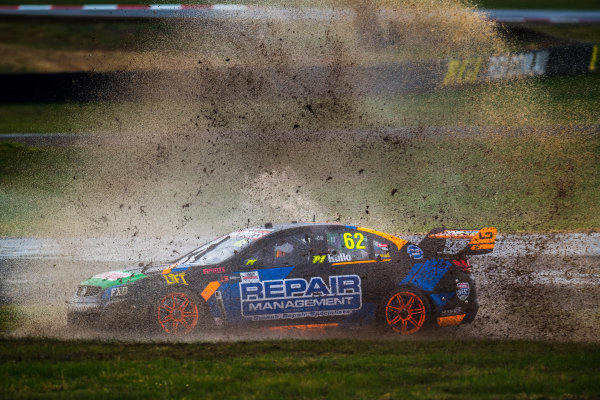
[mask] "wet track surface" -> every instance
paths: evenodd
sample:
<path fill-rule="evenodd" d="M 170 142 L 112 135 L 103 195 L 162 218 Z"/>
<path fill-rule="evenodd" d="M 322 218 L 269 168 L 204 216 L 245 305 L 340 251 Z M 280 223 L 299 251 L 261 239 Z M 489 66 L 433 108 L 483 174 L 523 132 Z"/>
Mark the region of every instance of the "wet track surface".
<path fill-rule="evenodd" d="M 600 325 L 600 234 L 525 235 L 510 235 L 499 237 L 495 252 L 491 255 L 471 258 L 481 308 L 474 323 L 456 328 L 447 328 L 438 333 L 444 337 L 496 338 L 598 341 L 597 331 Z M 31 308 L 31 321 L 16 334 L 61 336 L 65 332 L 66 316 L 66 302 L 73 294 L 78 282 L 100 272 L 134 266 L 143 261 L 168 261 L 198 245 L 202 240 L 128 239 L 86 239 L 68 240 L 10 239 L 0 240 L 0 272 L 3 277 L 0 288 L 3 304 L 21 304 Z M 355 332 L 343 332 L 344 336 L 361 335 Z M 404 236 L 414 240 L 418 237 Z"/>

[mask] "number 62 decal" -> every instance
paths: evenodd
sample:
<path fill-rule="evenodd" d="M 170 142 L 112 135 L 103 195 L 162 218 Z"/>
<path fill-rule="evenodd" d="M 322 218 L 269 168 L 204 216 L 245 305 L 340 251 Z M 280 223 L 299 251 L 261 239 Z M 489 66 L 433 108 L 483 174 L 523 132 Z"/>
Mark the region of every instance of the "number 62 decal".
<path fill-rule="evenodd" d="M 343 236 L 344 242 L 345 247 L 348 249 L 366 249 L 366 246 L 363 244 L 364 240 L 364 236 L 362 233 L 358 233 L 358 232 L 353 235 L 349 232 L 345 232 Z"/>

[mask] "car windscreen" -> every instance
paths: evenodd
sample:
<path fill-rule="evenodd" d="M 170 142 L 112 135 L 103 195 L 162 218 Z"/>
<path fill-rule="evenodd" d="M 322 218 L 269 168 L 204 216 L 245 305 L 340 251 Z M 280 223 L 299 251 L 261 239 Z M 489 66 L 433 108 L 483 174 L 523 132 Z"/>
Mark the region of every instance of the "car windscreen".
<path fill-rule="evenodd" d="M 177 264 L 204 265 L 210 265 L 222 262 L 233 256 L 256 240 L 272 232 L 271 230 L 247 229 L 242 231 L 234 232 L 216 239 L 206 244 L 177 260 Z"/>

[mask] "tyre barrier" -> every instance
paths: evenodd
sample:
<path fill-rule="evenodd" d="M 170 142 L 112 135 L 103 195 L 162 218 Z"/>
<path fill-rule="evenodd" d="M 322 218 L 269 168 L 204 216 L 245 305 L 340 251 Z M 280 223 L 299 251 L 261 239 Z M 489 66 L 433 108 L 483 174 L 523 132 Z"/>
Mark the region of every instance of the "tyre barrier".
<path fill-rule="evenodd" d="M 501 55 L 479 56 L 433 61 L 384 63 L 371 66 L 311 66 L 291 67 L 286 69 L 265 67 L 261 68 L 238 67 L 205 69 L 175 72 L 150 72 L 146 71 L 91 73 L 84 72 L 64 73 L 42 73 L 0 74 L 0 103 L 117 100 L 134 100 L 152 95 L 158 99 L 164 98 L 209 99 L 234 98 L 276 97 L 363 95 L 395 95 L 433 91 L 449 87 L 510 79 L 551 76 L 570 76 L 598 72 L 600 68 L 598 57 L 599 44 L 585 43 L 576 43 L 550 47 L 527 52 L 518 52 Z"/>

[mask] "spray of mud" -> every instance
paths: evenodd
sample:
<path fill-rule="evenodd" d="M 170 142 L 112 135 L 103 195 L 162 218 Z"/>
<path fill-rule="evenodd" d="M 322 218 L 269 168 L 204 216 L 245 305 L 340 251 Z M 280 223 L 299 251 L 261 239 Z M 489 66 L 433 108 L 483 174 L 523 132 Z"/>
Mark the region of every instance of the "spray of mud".
<path fill-rule="evenodd" d="M 408 129 L 399 119 L 382 128 L 380 109 L 396 112 L 384 100 L 363 97 L 364 77 L 351 68 L 393 60 L 436 59 L 503 53 L 510 47 L 497 35 L 494 25 L 461 1 L 445 0 L 389 2 L 360 0 L 348 5 L 358 12 L 355 20 L 304 23 L 263 20 L 181 21 L 172 30 L 172 37 L 156 47 L 157 62 L 132 60 L 132 66 L 148 63 L 144 77 L 120 82 L 117 91 L 126 91 L 133 100 L 99 103 L 93 122 L 83 114 L 81 124 L 99 127 L 91 145 L 87 145 L 68 197 L 52 221 L 39 229 L 46 235 L 62 238 L 64 246 L 83 237 L 144 238 L 182 238 L 203 239 L 244 227 L 295 220 L 338 221 L 400 233 L 444 224 L 448 214 L 467 224 L 489 224 L 484 215 L 474 217 L 443 197 L 419 190 L 424 185 L 443 185 L 446 195 L 456 190 L 467 196 L 473 189 L 457 179 L 449 162 L 434 162 L 435 154 L 453 148 L 452 141 L 463 133 L 461 126 L 504 126 L 502 108 L 515 109 L 513 125 L 544 124 L 544 94 L 532 90 L 525 81 L 473 89 L 467 121 L 457 121 L 448 116 L 456 128 L 433 131 L 414 117 Z M 64 291 L 49 288 L 68 285 L 72 290 L 93 271 L 71 262 L 59 275 L 43 270 L 51 284 L 45 295 L 66 301 Z M 57 307 L 55 312 L 32 318 L 34 323 L 20 333 L 31 334 L 31 326 L 43 326 L 58 334 L 63 329 L 51 321 L 64 321 L 64 307 Z M 306 80 L 310 87 L 297 84 L 298 66 L 309 76 L 315 65 L 325 72 Z M 416 153 L 432 153 L 432 163 L 415 164 L 411 158 Z M 494 152 L 497 130 L 484 142 L 482 152 Z M 478 169 L 478 162 L 465 153 L 461 168 Z M 143 258 L 144 248 L 140 246 L 132 251 L 131 261 Z M 479 210 L 493 207 L 495 193 L 486 193 L 488 200 Z M 466 173 L 477 188 L 482 176 Z M 440 144 L 432 145 L 430 135 L 440 136 Z M 398 98 L 390 102 L 398 104 L 411 99 Z"/>

